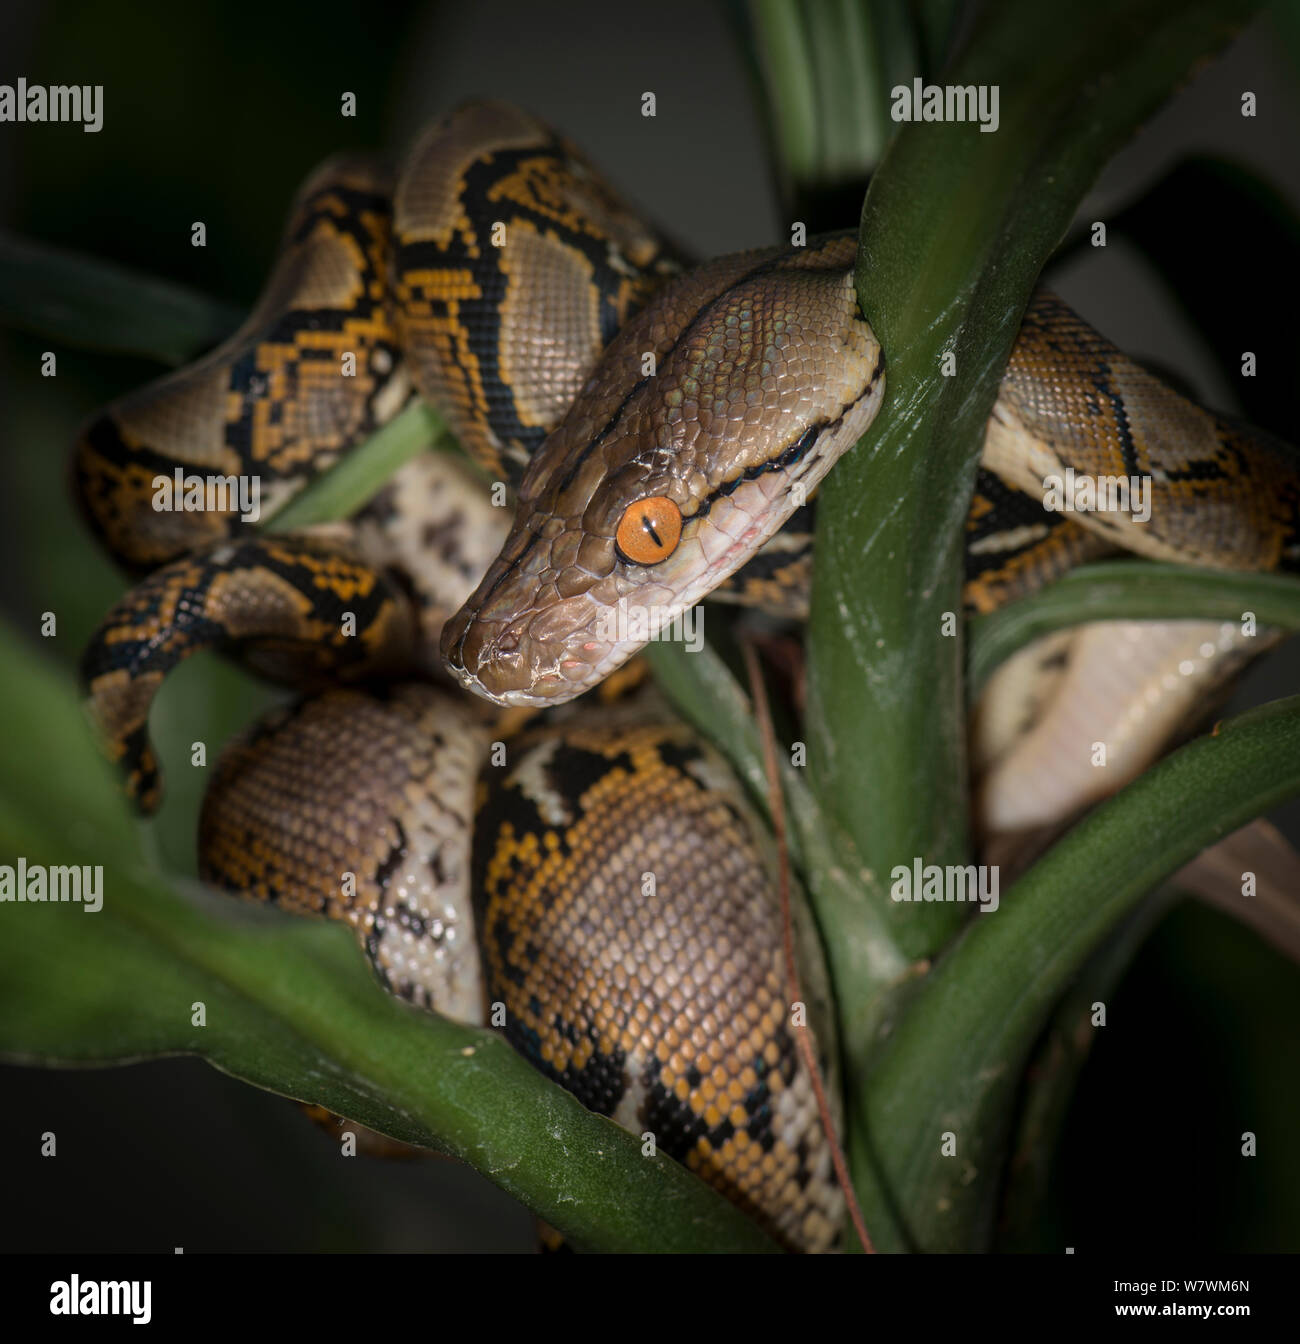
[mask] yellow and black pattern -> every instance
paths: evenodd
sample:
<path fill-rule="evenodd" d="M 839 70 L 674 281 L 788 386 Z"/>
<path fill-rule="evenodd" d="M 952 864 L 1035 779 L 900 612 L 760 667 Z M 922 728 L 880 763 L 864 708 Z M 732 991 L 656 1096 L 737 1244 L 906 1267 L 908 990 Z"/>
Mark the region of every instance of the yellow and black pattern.
<path fill-rule="evenodd" d="M 484 949 L 488 1000 L 505 1004 L 505 1035 L 530 1061 L 589 1106 L 638 1133 L 653 1134 L 657 1150 L 678 1159 L 801 1249 L 824 1249 L 834 1240 L 842 1207 L 809 1080 L 795 1050 L 782 962 L 781 912 L 759 829 L 722 761 L 681 724 L 653 720 L 620 724 L 599 718 L 538 731 L 511 745 L 508 770 L 486 770 L 475 815 L 474 896 Z"/>
<path fill-rule="evenodd" d="M 966 524 L 964 604 L 969 612 L 988 613 L 1051 582 L 1079 564 L 1108 554 L 1118 549 L 1067 515 L 1044 508 L 1041 499 L 1009 485 L 989 470 L 980 467 Z"/>
<path fill-rule="evenodd" d="M 836 1238 L 843 1208 L 809 1078 L 794 1045 L 783 967 L 781 915 L 763 832 L 722 759 L 651 703 L 618 704 L 508 739 L 505 764 L 489 753 L 489 732 L 464 705 L 422 684 L 400 684 L 386 691 L 337 689 L 271 713 L 223 753 L 200 820 L 200 870 L 205 879 L 233 893 L 348 922 L 386 987 L 403 998 L 473 1024 L 492 1021 L 527 1058 L 593 1109 L 654 1140 L 658 1152 L 685 1163 L 797 1250 L 827 1250 Z M 815 938 L 800 943 L 815 1023 L 820 976 Z"/>
<path fill-rule="evenodd" d="M 988 613 L 1051 582 L 1079 564 L 1114 553 L 1118 548 L 1067 515 L 1045 508 L 1039 497 L 1011 485 L 981 466 L 978 470 L 966 527 L 963 600 L 968 613 Z M 798 620 L 806 619 L 811 588 L 816 501 L 803 506 L 764 548 L 709 595 L 713 600 L 757 607 L 772 615 Z"/>
<path fill-rule="evenodd" d="M 153 811 L 161 799 L 158 765 L 147 731 L 149 709 L 170 668 L 201 649 L 218 649 L 241 657 L 265 675 L 304 685 L 408 670 L 415 645 L 415 619 L 409 599 L 388 577 L 336 549 L 305 538 L 254 538 L 241 542 L 223 542 L 167 565 L 133 587 L 104 619 L 82 657 L 81 676 L 88 691 L 90 713 L 111 756 L 126 775 L 128 791 L 143 811 Z"/>
<path fill-rule="evenodd" d="M 467 105 L 431 129 L 415 148 L 395 195 L 396 307 L 414 381 L 421 394 L 447 416 L 462 445 L 495 477 L 516 486 L 529 461 L 568 408 L 604 348 L 665 277 L 681 268 L 675 252 L 625 205 L 573 147 L 528 115 L 506 104 L 481 102 Z"/>
<path fill-rule="evenodd" d="M 130 393 L 105 409 L 84 430 L 74 457 L 75 487 L 84 512 L 110 552 L 132 572 L 146 570 L 233 532 L 242 525 L 232 509 L 219 507 L 209 477 L 258 479 L 263 515 L 279 505 L 394 414 L 410 394 L 389 309 L 390 183 L 386 175 L 364 162 L 338 159 L 316 171 L 299 193 L 275 268 L 252 315 L 227 341 L 195 364 Z M 155 507 L 158 478 L 170 479 L 176 470 L 203 478 L 210 502 L 204 510 L 166 510 Z"/>
<path fill-rule="evenodd" d="M 1156 559 L 1230 569 L 1268 570 L 1300 568 L 1300 460 L 1293 450 L 1259 431 L 1230 423 L 1191 402 L 1123 354 L 1053 294 L 1039 290 L 1028 307 L 988 427 L 982 464 L 1012 486 L 1042 498 L 1045 479 L 1075 476 L 1150 481 L 1150 517 L 1143 522 L 1129 509 L 1075 512 L 1078 523 L 1114 545 Z"/>

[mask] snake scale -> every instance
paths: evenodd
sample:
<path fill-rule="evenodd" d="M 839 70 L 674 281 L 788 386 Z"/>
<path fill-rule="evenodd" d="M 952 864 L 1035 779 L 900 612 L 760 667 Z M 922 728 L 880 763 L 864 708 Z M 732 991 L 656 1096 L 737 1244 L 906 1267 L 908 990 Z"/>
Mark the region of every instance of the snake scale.
<path fill-rule="evenodd" d="M 159 770 L 147 737 L 148 708 L 172 665 L 212 647 L 309 693 L 255 725 L 216 765 L 198 840 L 204 877 L 233 892 L 348 921 L 385 986 L 417 1004 L 497 1027 L 542 1071 L 702 1175 L 797 1250 L 832 1247 L 844 1210 L 806 1071 L 793 1045 L 770 843 L 725 764 L 644 688 L 620 698 L 603 693 L 643 641 L 625 632 L 639 612 L 666 620 L 707 596 L 799 616 L 807 607 L 810 511 L 817 484 L 870 425 L 884 400 L 885 359 L 854 292 L 852 233 L 728 256 L 694 267 L 626 205 L 574 148 L 527 114 L 499 102 L 462 106 L 421 138 L 395 182 L 366 161 L 331 160 L 299 192 L 274 272 L 247 323 L 201 361 L 117 400 L 89 423 L 75 449 L 75 483 L 84 514 L 109 552 L 139 581 L 103 620 L 82 660 L 92 715 L 145 811 L 160 802 Z M 1283 449 L 1188 402 L 1121 354 L 1049 293 L 1032 299 L 992 414 L 967 529 L 967 607 L 986 612 L 1113 548 L 1232 569 L 1300 566 L 1300 472 Z M 416 397 L 438 408 L 478 468 L 441 451 L 412 461 L 349 521 L 282 537 L 259 532 L 212 498 L 216 478 L 256 478 L 270 512 Z M 1151 479 L 1152 514 L 1052 512 L 1043 505 L 1043 476 L 1064 471 Z M 805 984 L 827 1067 L 836 1061 L 814 935 L 800 937 Z M 178 470 L 200 477 L 204 508 L 160 510 L 156 482 Z M 488 702 L 547 713 L 522 724 L 496 716 Z M 515 512 L 493 506 L 482 475 L 507 487 Z M 1020 697 L 1004 695 L 986 718 L 1016 720 Z"/>

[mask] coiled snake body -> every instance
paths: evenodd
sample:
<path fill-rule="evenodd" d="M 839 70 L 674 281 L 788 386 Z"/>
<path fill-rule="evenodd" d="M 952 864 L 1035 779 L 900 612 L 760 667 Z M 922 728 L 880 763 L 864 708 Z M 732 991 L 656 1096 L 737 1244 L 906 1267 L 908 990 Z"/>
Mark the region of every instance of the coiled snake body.
<path fill-rule="evenodd" d="M 143 578 L 105 619 L 83 659 L 92 711 L 142 807 L 157 805 L 159 780 L 146 729 L 149 706 L 171 665 L 210 646 L 298 685 L 352 681 L 271 716 L 222 758 L 205 803 L 199 847 L 205 876 L 231 890 L 351 921 L 374 967 L 394 993 L 473 1021 L 489 1017 L 545 1072 L 702 1174 L 797 1248 L 831 1246 L 842 1209 L 807 1077 L 792 1044 L 768 843 L 723 762 L 645 694 L 619 705 L 583 700 L 512 736 L 483 704 L 558 707 L 606 679 L 645 641 L 626 632 L 648 613 L 662 623 L 707 595 L 800 613 L 809 571 L 807 505 L 821 478 L 868 427 L 884 398 L 884 357 L 856 302 L 852 235 L 717 259 L 693 270 L 629 210 L 572 148 L 527 115 L 501 104 L 469 104 L 421 139 L 395 188 L 370 165 L 336 160 L 303 187 L 265 296 L 240 332 L 195 365 L 115 402 L 89 425 L 76 449 L 76 481 L 85 514 L 114 557 Z M 1047 293 L 1033 299 L 994 410 L 968 527 L 967 605 L 985 611 L 1116 545 L 1150 555 L 1238 569 L 1300 564 L 1300 474 L 1275 446 L 1188 403 L 1123 356 Z M 491 504 L 477 473 L 442 452 L 413 461 L 349 522 L 286 537 L 260 534 L 227 509 L 167 513 L 156 508 L 158 476 L 257 477 L 269 512 L 401 409 L 414 390 L 440 410 L 477 464 L 515 493 L 514 522 Z M 1152 515 L 1052 513 L 1041 504 L 1043 476 L 1066 472 L 1151 478 Z M 1219 631 L 1205 660 L 1221 675 L 1238 646 Z M 805 984 L 820 998 L 816 938 L 805 936 Z M 445 668 L 477 701 L 428 686 Z M 822 1012 L 820 1043 L 833 1064 L 833 1040 Z M 1004 739 L 985 758 L 1015 757 Z"/>

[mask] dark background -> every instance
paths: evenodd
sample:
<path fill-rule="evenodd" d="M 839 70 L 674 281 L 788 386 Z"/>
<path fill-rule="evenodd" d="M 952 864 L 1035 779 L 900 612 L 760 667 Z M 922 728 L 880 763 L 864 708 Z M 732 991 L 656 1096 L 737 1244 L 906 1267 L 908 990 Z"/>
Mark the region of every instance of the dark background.
<path fill-rule="evenodd" d="M 398 152 L 424 123 L 468 95 L 500 96 L 521 103 L 570 134 L 629 196 L 701 256 L 774 241 L 788 229 L 767 176 L 759 117 L 722 9 L 712 4 L 385 4 L 35 4 L 11 0 L 0 12 L 0 82 L 103 84 L 104 130 L 92 136 L 73 126 L 0 124 L 0 227 L 179 281 L 246 307 L 259 292 L 294 188 L 317 161 L 345 147 Z M 371 1250 L 528 1249 L 531 1217 L 474 1172 L 443 1161 L 340 1160 L 335 1142 L 306 1124 L 287 1102 L 239 1083 L 194 1060 L 168 1060 L 97 1072 L 0 1068 L 0 1180 L 8 1197 L 0 1244 L 10 1249 Z M 1300 980 L 1293 967 L 1229 919 L 1191 905 L 1173 913 L 1149 941 L 1111 1005 L 1067 1129 L 1043 1226 L 1043 1246 L 1300 1250 L 1299 1061 Z M 79 421 L 110 397 L 157 374 L 156 365 L 97 353 L 60 349 L 57 379 L 38 376 L 42 340 L 0 332 L 1 567 L 10 582 L 4 607 L 30 640 L 43 610 L 59 613 L 59 636 L 42 650 L 67 667 L 122 585 L 77 524 L 63 484 L 68 449 Z M 1188 151 L 1225 153 L 1255 168 L 1300 207 L 1295 66 L 1277 32 L 1262 22 L 1173 102 L 1109 168 L 1079 218 L 1104 219 Z M 1233 388 L 1139 255 L 1119 241 L 1101 252 L 1088 249 L 1050 277 L 1069 302 L 1125 349 L 1175 371 L 1207 405 L 1239 410 Z M 198 780 L 180 768 L 179 742 L 224 740 L 273 694 L 203 657 L 174 676 L 155 716 L 172 787 L 156 840 L 164 861 L 190 872 Z M 1296 689 L 1295 647 L 1252 671 L 1234 703 L 1251 703 Z M 1226 251 L 1251 248 L 1250 238 L 1227 236 L 1205 261 L 1210 286 Z M 58 1160 L 37 1156 L 42 1130 L 59 1134 Z M 1256 1160 L 1237 1156 L 1243 1129 L 1260 1135 Z M 1239 116 L 1241 90 L 1258 93 L 1260 116 Z M 208 247 L 190 247 L 192 221 L 206 221 Z M 657 118 L 640 116 L 642 91 L 657 93 Z M 339 116 L 343 91 L 357 94 L 357 118 Z M 1294 380 L 1292 368 L 1261 375 Z"/>

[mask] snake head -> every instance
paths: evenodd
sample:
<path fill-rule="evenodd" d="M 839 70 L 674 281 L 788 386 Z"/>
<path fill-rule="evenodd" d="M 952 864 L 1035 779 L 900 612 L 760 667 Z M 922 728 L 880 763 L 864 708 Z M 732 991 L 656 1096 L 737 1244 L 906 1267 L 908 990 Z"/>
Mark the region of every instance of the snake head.
<path fill-rule="evenodd" d="M 884 385 L 880 347 L 858 307 L 852 272 L 855 238 L 840 236 L 801 249 L 753 252 L 722 258 L 674 281 L 616 337 L 565 417 L 542 445 L 522 480 L 514 523 L 501 552 L 467 602 L 443 629 L 440 652 L 448 669 L 464 687 L 499 704 L 533 706 L 564 703 L 598 683 L 752 557 L 809 497 L 827 471 L 867 428 L 879 407 Z"/>

